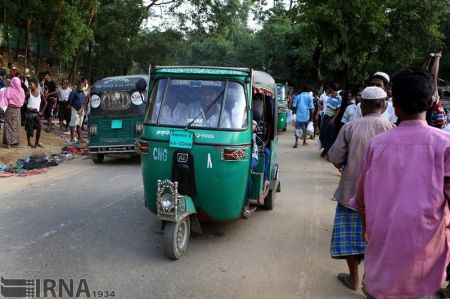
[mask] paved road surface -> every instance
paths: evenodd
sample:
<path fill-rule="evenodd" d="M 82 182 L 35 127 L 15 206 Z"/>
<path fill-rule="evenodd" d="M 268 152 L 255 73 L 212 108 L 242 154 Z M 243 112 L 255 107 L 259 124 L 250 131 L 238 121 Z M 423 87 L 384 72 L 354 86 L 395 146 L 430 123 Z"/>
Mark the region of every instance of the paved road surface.
<path fill-rule="evenodd" d="M 49 173 L 35 177 L 0 179 L 0 275 L 7 278 L 26 278 L 75 279 L 86 278 L 90 290 L 113 290 L 118 298 L 363 298 L 362 294 L 342 288 L 335 276 L 346 269 L 345 262 L 329 258 L 329 244 L 335 205 L 330 199 L 339 179 L 338 172 L 320 157 L 313 141 L 308 147 L 292 148 L 291 132 L 281 134 L 279 151 L 282 170 L 282 192 L 278 194 L 275 210 L 271 211 L 259 210 L 249 219 L 226 224 L 204 224 L 204 234 L 192 236 L 187 254 L 180 261 L 170 261 L 163 255 L 162 235 L 155 233 L 158 221 L 144 206 L 139 161 L 108 160 L 102 165 L 95 165 L 89 160 L 76 160 L 52 169 Z"/>

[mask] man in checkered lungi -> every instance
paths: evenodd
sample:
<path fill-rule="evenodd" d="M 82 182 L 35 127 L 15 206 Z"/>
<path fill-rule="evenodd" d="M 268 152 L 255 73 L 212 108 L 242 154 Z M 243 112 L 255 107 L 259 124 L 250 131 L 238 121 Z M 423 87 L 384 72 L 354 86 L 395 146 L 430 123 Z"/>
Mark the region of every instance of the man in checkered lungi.
<path fill-rule="evenodd" d="M 381 117 L 381 113 L 385 110 L 385 100 L 387 96 L 384 90 L 378 87 L 367 87 L 362 93 L 361 111 L 364 117 L 353 120 L 345 124 L 342 128 L 335 142 L 328 153 L 328 158 L 338 169 L 342 169 L 342 175 L 337 189 L 334 195 L 334 199 L 338 201 L 334 223 L 330 252 L 332 257 L 338 259 L 346 259 L 349 269 L 349 274 L 345 273 L 338 274 L 338 279 L 347 287 L 353 290 L 357 290 L 359 283 L 358 266 L 363 257 L 366 245 L 363 236 L 361 219 L 358 212 L 350 208 L 349 201 L 355 194 L 360 165 L 368 144 L 371 139 L 376 135 L 391 129 L 394 125 L 387 120 Z"/>

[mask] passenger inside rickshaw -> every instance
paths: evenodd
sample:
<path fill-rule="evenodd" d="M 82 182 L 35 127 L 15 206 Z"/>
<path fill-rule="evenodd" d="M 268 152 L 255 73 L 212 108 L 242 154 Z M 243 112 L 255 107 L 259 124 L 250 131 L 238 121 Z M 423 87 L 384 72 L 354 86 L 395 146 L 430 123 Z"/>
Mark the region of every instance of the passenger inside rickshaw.
<path fill-rule="evenodd" d="M 260 195 L 259 193 L 260 189 L 257 187 L 258 193 L 257 195 L 253 189 L 254 180 L 251 175 L 257 177 L 263 173 L 264 182 L 263 185 L 263 195 L 266 191 L 270 182 L 269 172 L 270 160 L 270 140 L 272 139 L 273 127 L 273 106 L 272 97 L 261 94 L 254 94 L 252 101 L 253 107 L 252 136 L 252 147 L 251 170 L 248 187 L 247 196 L 245 202 L 243 217 L 247 218 L 252 214 L 255 209 L 250 207 L 250 200 L 252 197 Z"/>
<path fill-rule="evenodd" d="M 257 120 L 256 121 L 258 125 L 257 132 L 257 142 L 260 149 L 260 156 L 264 155 L 264 189 L 265 191 L 270 182 L 269 172 L 270 158 L 270 143 L 273 137 L 274 120 L 273 117 L 273 97 L 259 93 L 253 96 L 253 120 Z"/>

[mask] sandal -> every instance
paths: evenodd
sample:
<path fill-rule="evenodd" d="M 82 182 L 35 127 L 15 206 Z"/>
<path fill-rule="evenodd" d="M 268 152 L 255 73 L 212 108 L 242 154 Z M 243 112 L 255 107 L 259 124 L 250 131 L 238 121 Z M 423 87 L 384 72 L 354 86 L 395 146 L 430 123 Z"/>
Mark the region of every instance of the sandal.
<path fill-rule="evenodd" d="M 337 277 L 341 283 L 348 288 L 352 290 L 357 290 L 357 285 L 355 288 L 350 281 L 350 275 L 346 273 L 339 273 Z"/>
<path fill-rule="evenodd" d="M 253 214 L 256 209 L 256 207 L 252 207 L 254 208 L 245 209 L 243 215 L 243 216 L 246 220 L 248 218 Z"/>

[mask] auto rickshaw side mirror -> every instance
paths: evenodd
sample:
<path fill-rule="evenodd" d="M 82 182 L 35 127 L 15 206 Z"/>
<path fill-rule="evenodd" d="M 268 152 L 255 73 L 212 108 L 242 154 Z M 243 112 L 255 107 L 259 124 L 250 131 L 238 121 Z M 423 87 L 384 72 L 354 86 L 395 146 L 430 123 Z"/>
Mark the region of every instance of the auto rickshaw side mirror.
<path fill-rule="evenodd" d="M 135 86 L 137 91 L 141 92 L 142 93 L 147 88 L 147 84 L 146 80 L 141 78 L 142 79 L 139 79 Z"/>

